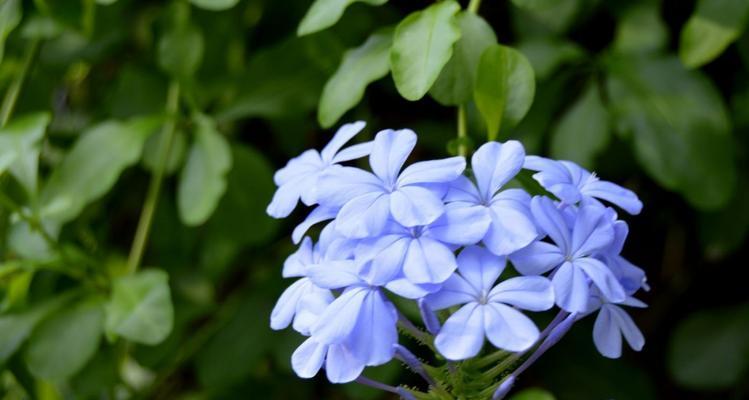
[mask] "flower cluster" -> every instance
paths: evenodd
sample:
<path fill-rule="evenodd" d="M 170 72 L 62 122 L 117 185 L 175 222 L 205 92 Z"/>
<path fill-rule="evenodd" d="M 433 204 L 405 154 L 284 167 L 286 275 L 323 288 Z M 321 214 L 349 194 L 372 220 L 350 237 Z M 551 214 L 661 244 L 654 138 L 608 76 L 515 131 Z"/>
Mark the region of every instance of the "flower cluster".
<path fill-rule="evenodd" d="M 464 156 L 405 164 L 416 144 L 417 136 L 412 130 L 382 130 L 372 141 L 343 148 L 365 125 L 359 122 L 343 126 L 322 151 L 307 150 L 274 175 L 278 189 L 266 212 L 277 218 L 289 216 L 299 201 L 315 208 L 293 232 L 292 239 L 300 248 L 284 263 L 283 276 L 299 278 L 281 296 L 271 316 L 272 329 L 291 327 L 309 338 L 292 354 L 292 367 L 300 377 L 311 378 L 323 367 L 331 383 L 355 381 L 366 367 L 380 365 L 409 352 L 399 345 L 398 324 L 413 329 L 413 324 L 402 315 L 390 299 L 397 297 L 418 302 L 437 351 L 448 360 L 465 360 L 479 355 L 487 340 L 498 349 L 522 354 L 550 339 L 557 325 L 597 312 L 593 336 L 595 345 L 605 357 L 620 357 L 623 337 L 635 351 L 643 347 L 644 337 L 621 306 L 645 307 L 632 296 L 642 288 L 647 289 L 644 272 L 620 256 L 629 229 L 609 204 L 636 215 L 643 206 L 633 192 L 599 178 L 573 163 L 526 155 L 521 143 L 514 141 L 486 143 L 473 153 L 469 167 Z M 556 306 L 562 311 L 542 333 L 524 312 L 547 311 Z M 540 194 L 533 196 L 513 179 L 524 169 L 532 171 Z M 340 164 L 366 157 L 371 171 Z M 315 242 L 305 234 L 313 225 L 326 221 Z"/>

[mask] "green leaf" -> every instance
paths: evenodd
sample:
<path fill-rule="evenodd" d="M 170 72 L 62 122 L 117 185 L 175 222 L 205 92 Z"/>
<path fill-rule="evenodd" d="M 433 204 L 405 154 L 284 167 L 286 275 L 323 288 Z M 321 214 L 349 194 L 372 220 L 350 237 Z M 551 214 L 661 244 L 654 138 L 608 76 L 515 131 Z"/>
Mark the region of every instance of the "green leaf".
<path fill-rule="evenodd" d="M 40 324 L 34 331 L 24 352 L 24 359 L 31 373 L 38 378 L 42 379 L 58 381 L 71 377 L 82 368 L 95 353 L 98 348 L 102 333 L 103 311 L 101 301 L 94 299 L 90 299 L 72 306 L 61 310 Z"/>
<path fill-rule="evenodd" d="M 458 105 L 468 103 L 472 98 L 474 82 L 480 58 L 484 50 L 498 41 L 490 25 L 481 17 L 472 12 L 462 11 L 457 18 L 461 34 L 460 39 L 455 43 L 452 56 L 441 72 L 430 91 L 431 96 L 444 105 Z"/>
<path fill-rule="evenodd" d="M 325 129 L 334 125 L 344 113 L 352 108 L 362 100 L 366 86 L 370 83 L 383 77 L 388 73 L 390 67 L 389 60 L 389 52 L 392 41 L 392 29 L 387 28 L 374 33 L 360 46 L 345 53 L 341 64 L 336 72 L 328 81 L 323 89 L 318 109 L 318 120 Z"/>
<path fill-rule="evenodd" d="M 197 7 L 213 11 L 227 10 L 235 6 L 240 0 L 190 0 L 191 3 Z"/>
<path fill-rule="evenodd" d="M 699 217 L 699 235 L 704 249 L 705 257 L 711 261 L 722 260 L 743 245 L 749 231 L 749 183 L 745 176 L 738 184 L 731 200 L 722 209 L 706 213 L 702 213 Z"/>
<path fill-rule="evenodd" d="M 675 330 L 670 342 L 668 360 L 669 371 L 676 381 L 682 386 L 693 389 L 712 390 L 728 388 L 740 382 L 749 367 L 749 317 L 749 305 L 726 309 L 702 311 L 693 314 L 679 324 Z"/>
<path fill-rule="evenodd" d="M 610 77 L 607 83 L 612 112 L 618 133 L 633 137 L 635 153 L 638 160 L 648 174 L 666 188 L 679 192 L 695 207 L 706 210 L 718 209 L 730 199 L 735 185 L 736 173 L 733 157 L 734 145 L 726 108 L 719 93 L 709 80 L 698 72 L 686 70 L 675 57 L 648 58 L 637 59 L 633 58 L 614 57 L 609 62 Z"/>
<path fill-rule="evenodd" d="M 217 130 L 215 123 L 210 117 L 203 115 L 195 115 L 194 120 L 196 127 L 196 139 L 191 148 L 186 162 L 180 176 L 177 196 L 179 213 L 182 220 L 186 225 L 199 225 L 205 222 L 215 209 L 226 188 L 225 176 L 232 164 L 231 152 L 228 142 Z"/>
<path fill-rule="evenodd" d="M 150 269 L 139 272 L 135 275 L 120 277 L 114 281 L 111 298 L 106 306 L 106 331 L 108 335 L 118 335 L 134 342 L 152 345 L 160 343 L 169 335 L 173 326 L 174 314 L 168 281 L 168 275 L 162 270 Z"/>
<path fill-rule="evenodd" d="M 17 313 L 5 314 L 0 316 L 0 365 L 3 365 L 18 349 L 24 342 L 38 323 L 50 313 L 59 307 L 68 298 L 65 296 L 59 296 L 52 300 L 39 304 Z"/>
<path fill-rule="evenodd" d="M 738 38 L 745 25 L 749 8 L 749 0 L 699 0 L 696 10 L 682 29 L 679 48 L 679 56 L 684 65 L 690 68 L 695 68 L 703 65 L 711 61 L 722 53 L 726 47 Z"/>
<path fill-rule="evenodd" d="M 526 56 L 532 67 L 538 80 L 543 80 L 547 78 L 562 65 L 568 63 L 577 61 L 585 57 L 585 51 L 572 42 L 557 39 L 553 37 L 537 37 L 522 41 L 518 44 L 517 49 Z"/>
<path fill-rule="evenodd" d="M 608 112 L 602 102 L 600 94 L 596 85 L 591 83 L 582 95 L 562 117 L 557 126 L 552 132 L 550 153 L 553 158 L 570 160 L 590 169 L 594 167 L 595 157 L 607 147 L 611 135 Z"/>
<path fill-rule="evenodd" d="M 202 33 L 196 26 L 186 24 L 184 25 L 177 25 L 165 33 L 158 43 L 158 65 L 168 74 L 176 78 L 183 79 L 192 77 L 199 67 L 203 57 L 204 47 L 204 39 Z"/>
<path fill-rule="evenodd" d="M 50 121 L 50 115 L 46 113 L 35 113 L 16 118 L 0 130 L 0 175 L 7 169 L 21 184 L 30 196 L 36 196 L 37 186 L 38 165 L 40 146 L 40 142 Z"/>
<path fill-rule="evenodd" d="M 511 400 L 555 400 L 555 398 L 552 394 L 545 390 L 537 388 L 530 388 L 519 392 L 508 399 Z"/>
<path fill-rule="evenodd" d="M 297 34 L 301 36 L 317 32 L 332 26 L 339 20 L 348 6 L 354 3 L 359 2 L 375 6 L 384 5 L 388 0 L 316 0 L 309 9 L 300 24 L 297 30 Z"/>
<path fill-rule="evenodd" d="M 164 171 L 166 175 L 172 174 L 181 166 L 185 156 L 187 145 L 187 140 L 184 133 L 179 131 L 175 132 L 168 159 Z M 145 167 L 152 172 L 156 172 L 157 168 L 159 153 L 159 149 L 164 132 L 160 132 L 149 137 L 144 146 L 142 158 L 142 162 Z"/>
<path fill-rule="evenodd" d="M 486 49 L 482 55 L 479 63 L 474 90 L 474 99 L 487 127 L 489 140 L 496 140 L 501 129 L 507 129 L 515 127 L 528 111 L 533 101 L 535 90 L 535 83 L 534 72 L 528 60 L 518 51 L 508 47 L 496 44 Z"/>
<path fill-rule="evenodd" d="M 22 14 L 21 4 L 20 0 L 4 0 L 0 5 L 0 62 L 2 62 L 4 54 L 5 42 L 9 34 L 17 27 L 21 20 Z"/>
<path fill-rule="evenodd" d="M 546 33 L 550 30 L 555 33 L 561 33 L 567 30 L 572 24 L 579 13 L 584 0 L 512 0 L 512 3 L 532 18 L 531 21 L 523 20 L 515 23 L 519 29 L 527 29 L 527 22 L 531 22 L 536 24 L 540 24 L 543 32 Z"/>
<path fill-rule="evenodd" d="M 85 205 L 99 198 L 109 191 L 123 170 L 137 162 L 140 158 L 144 142 L 161 124 L 162 117 L 144 117 L 130 120 L 126 122 L 110 121 L 101 123 L 85 131 L 77 141 L 62 162 L 53 172 L 51 177 L 42 190 L 41 194 L 42 216 L 64 223 L 76 217 Z"/>
<path fill-rule="evenodd" d="M 613 46 L 614 50 L 624 53 L 645 53 L 661 50 L 668 44 L 669 36 L 668 30 L 660 16 L 660 4 L 653 2 L 646 2 L 629 7 L 622 16 L 618 23 Z"/>
<path fill-rule="evenodd" d="M 457 21 L 456 14 L 460 9 L 460 5 L 453 0 L 447 0 L 436 3 L 421 11 L 414 12 L 401 21 L 396 28 L 390 58 L 392 75 L 399 93 L 408 100 L 414 101 L 423 97 L 435 82 L 443 68 L 453 54 L 453 45 L 460 37 L 460 31 Z"/>

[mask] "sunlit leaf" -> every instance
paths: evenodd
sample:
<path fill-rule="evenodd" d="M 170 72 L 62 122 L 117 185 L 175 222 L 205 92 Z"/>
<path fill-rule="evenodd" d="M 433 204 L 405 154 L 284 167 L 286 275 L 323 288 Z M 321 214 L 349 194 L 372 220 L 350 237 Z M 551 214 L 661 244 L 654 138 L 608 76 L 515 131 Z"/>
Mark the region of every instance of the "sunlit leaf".
<path fill-rule="evenodd" d="M 697 9 L 684 26 L 681 33 L 679 52 L 680 59 L 687 67 L 696 68 L 711 61 L 722 53 L 726 47 L 738 38 L 746 23 L 747 15 L 749 11 L 749 1 L 743 0 L 700 0 L 697 5 Z"/>
<path fill-rule="evenodd" d="M 436 3 L 421 11 L 414 12 L 404 19 L 396 28 L 391 51 L 391 69 L 394 81 L 399 92 L 404 98 L 414 101 L 423 97 L 435 82 L 444 66 L 449 60 L 453 52 L 453 44 L 460 38 L 460 31 L 457 21 L 456 14 L 460 9 L 459 4 L 452 0 L 447 0 Z"/>
<path fill-rule="evenodd" d="M 7 0 L 0 3 L 0 62 L 2 62 L 3 58 L 6 40 L 11 31 L 17 27 L 21 20 L 22 17 L 21 0 Z"/>
<path fill-rule="evenodd" d="M 0 175 L 7 169 L 21 184 L 30 196 L 35 196 L 37 189 L 37 179 L 40 143 L 51 116 L 47 113 L 35 113 L 16 118 L 0 130 Z"/>
<path fill-rule="evenodd" d="M 537 388 L 529 388 L 521 391 L 510 397 L 509 400 L 555 400 L 555 397 L 549 392 L 545 390 Z"/>
<path fill-rule="evenodd" d="M 310 34 L 327 28 L 334 25 L 341 17 L 348 6 L 354 3 L 359 2 L 375 6 L 384 5 L 389 0 L 316 0 L 309 9 L 298 27 L 297 32 L 299 36 Z"/>

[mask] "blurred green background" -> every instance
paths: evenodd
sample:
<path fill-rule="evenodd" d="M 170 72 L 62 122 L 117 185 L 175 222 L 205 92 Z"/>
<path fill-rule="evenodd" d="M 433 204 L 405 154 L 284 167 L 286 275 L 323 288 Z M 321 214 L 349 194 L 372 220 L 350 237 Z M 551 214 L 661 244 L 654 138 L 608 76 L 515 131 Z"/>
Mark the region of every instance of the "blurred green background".
<path fill-rule="evenodd" d="M 0 190 L 10 202 L 0 209 L 0 395 L 5 398 L 303 399 L 375 399 L 389 396 L 354 385 L 332 386 L 323 378 L 300 380 L 291 372 L 289 357 L 302 338 L 292 331 L 274 332 L 267 326 L 271 308 L 286 284 L 280 273 L 284 258 L 293 251 L 289 236 L 302 211 L 283 221 L 270 220 L 263 212 L 274 191 L 272 173 L 303 150 L 325 144 L 333 131 L 319 127 L 317 110 L 322 88 L 338 67 L 346 50 L 360 45 L 377 28 L 391 26 L 432 1 L 392 0 L 382 6 L 353 3 L 332 28 L 299 38 L 295 33 L 312 0 L 200 0 L 186 1 L 0 0 L 0 90 L 11 91 L 21 71 L 28 71 L 8 126 L 25 126 L 22 116 L 41 111 L 51 116 L 39 150 L 39 180 L 65 186 L 81 210 L 48 225 L 60 247 L 51 246 L 19 221 L 17 204 L 44 224 L 53 204 L 36 212 L 37 201 L 17 174 L 0 174 Z M 646 204 L 642 215 L 626 218 L 632 230 L 623 255 L 647 271 L 652 290 L 642 298 L 651 307 L 631 313 L 648 340 L 642 353 L 626 352 L 620 361 L 599 357 L 592 343 L 592 320 L 581 323 L 519 381 L 519 387 L 542 387 L 562 400 L 749 399 L 749 303 L 746 232 L 749 227 L 749 137 L 749 34 L 745 32 L 748 0 L 484 0 L 479 14 L 492 26 L 500 42 L 523 52 L 535 70 L 536 92 L 532 108 L 516 128 L 502 131 L 499 139 L 519 138 L 532 153 L 574 160 L 635 191 Z M 160 288 L 162 275 L 137 284 L 121 279 L 159 150 L 160 134 L 152 134 L 130 157 L 128 143 L 110 142 L 80 146 L 84 161 L 61 169 L 81 134 L 106 121 L 150 133 L 161 123 L 170 86 L 177 78 L 182 83 L 176 132 L 142 265 L 145 272 L 157 268 L 168 272 L 174 326 L 160 345 L 125 343 L 109 330 L 100 338 L 101 314 L 85 310 L 87 302 L 99 304 L 121 285 L 123 294 Z M 455 151 L 456 111 L 427 97 L 415 103 L 402 99 L 389 76 L 370 84 L 363 99 L 338 122 L 366 120 L 368 138 L 381 128 L 411 127 L 419 134 L 418 158 L 439 157 Z M 217 165 L 208 177 L 194 177 L 185 171 L 203 126 L 197 114 L 207 116 L 209 130 L 225 139 L 232 166 Z M 418 383 L 396 361 L 367 373 L 389 383 Z M 87 299 L 47 315 L 39 309 L 50 301 L 86 292 Z M 486 140 L 477 110 L 468 106 L 469 135 L 476 146 Z M 209 216 L 186 217 L 184 196 L 200 198 Z M 119 157 L 124 160 L 112 172 L 101 165 Z M 190 192 L 185 183 L 189 176 L 204 184 Z M 170 61 L 169 50 L 190 56 Z M 131 119 L 156 115 L 156 122 Z M 190 29 L 174 33 L 186 20 Z M 163 44 L 170 34 L 179 44 Z"/>

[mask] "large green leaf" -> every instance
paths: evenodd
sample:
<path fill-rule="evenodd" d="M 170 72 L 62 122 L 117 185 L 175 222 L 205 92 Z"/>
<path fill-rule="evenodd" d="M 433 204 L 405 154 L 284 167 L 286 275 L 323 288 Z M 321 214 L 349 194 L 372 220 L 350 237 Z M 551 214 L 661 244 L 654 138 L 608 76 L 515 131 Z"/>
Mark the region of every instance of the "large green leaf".
<path fill-rule="evenodd" d="M 229 9 L 235 6 L 240 0 L 190 0 L 191 3 L 196 6 L 208 10 L 217 11 Z"/>
<path fill-rule="evenodd" d="M 327 28 L 334 25 L 341 17 L 348 6 L 356 2 L 377 6 L 385 4 L 388 0 L 316 0 L 309 9 L 298 27 L 297 32 L 299 36 L 310 34 Z"/>
<path fill-rule="evenodd" d="M 610 140 L 611 133 L 608 113 L 601 100 L 600 94 L 596 85 L 591 83 L 581 96 L 562 117 L 552 134 L 551 143 L 551 154 L 554 158 L 574 161 L 585 167 L 590 168 L 594 166 L 595 157 L 607 146 Z"/>
<path fill-rule="evenodd" d="M 458 105 L 468 103 L 472 98 L 474 82 L 480 58 L 484 50 L 498 41 L 490 25 L 481 17 L 471 12 L 464 11 L 459 14 L 457 19 L 461 34 L 460 39 L 455 43 L 452 56 L 441 72 L 430 91 L 431 96 L 444 105 Z"/>
<path fill-rule="evenodd" d="M 11 31 L 17 27 L 21 20 L 22 17 L 21 0 L 4 0 L 0 5 L 0 62 L 2 62 L 4 54 L 5 42 Z"/>
<path fill-rule="evenodd" d="M 523 390 L 512 396 L 509 400 L 555 400 L 555 398 L 552 394 L 545 390 L 536 388 L 532 388 Z"/>
<path fill-rule="evenodd" d="M 608 91 L 617 130 L 627 136 L 632 135 L 637 158 L 647 173 L 665 187 L 679 192 L 694 206 L 703 209 L 716 209 L 725 204 L 730 198 L 735 185 L 736 173 L 733 158 L 733 140 L 725 105 L 715 87 L 700 73 L 686 70 L 675 57 L 650 58 L 629 58 L 617 57 L 609 60 L 610 77 L 608 81 Z"/>
<path fill-rule="evenodd" d="M 390 56 L 392 75 L 399 93 L 406 99 L 414 101 L 423 97 L 432 86 L 453 53 L 453 45 L 460 37 L 460 31 L 457 21 L 456 14 L 460 9 L 460 5 L 453 0 L 447 0 L 436 3 L 421 11 L 414 12 L 399 23 L 396 29 Z"/>
<path fill-rule="evenodd" d="M 390 67 L 389 60 L 389 52 L 392 41 L 392 29 L 384 29 L 373 34 L 360 46 L 345 53 L 341 64 L 336 72 L 328 81 L 323 89 L 318 109 L 318 120 L 323 127 L 328 128 L 335 124 L 345 112 L 352 108 L 362 100 L 366 86 L 370 83 L 385 76 L 388 72 Z"/>
<path fill-rule="evenodd" d="M 195 141 L 191 147 L 187 160 L 180 176 L 177 197 L 180 216 L 183 222 L 188 225 L 199 225 L 206 221 L 214 211 L 226 188 L 225 176 L 232 164 L 231 152 L 228 142 L 217 130 L 215 122 L 210 117 L 203 115 L 197 115 L 193 118 L 196 126 Z"/>
<path fill-rule="evenodd" d="M 90 299 L 62 310 L 41 323 L 34 331 L 24 352 L 24 359 L 30 371 L 37 377 L 42 379 L 60 381 L 72 376 L 81 369 L 96 352 L 101 338 L 104 312 L 100 300 Z"/>
<path fill-rule="evenodd" d="M 30 196 L 35 196 L 37 189 L 38 162 L 39 158 L 40 143 L 51 116 L 47 113 L 35 113 L 16 118 L 0 130 L 0 176 L 7 169 L 21 184 Z"/>
<path fill-rule="evenodd" d="M 159 344 L 169 335 L 173 326 L 174 314 L 168 281 L 168 275 L 162 270 L 149 269 L 140 272 L 135 275 L 120 277 L 114 281 L 111 298 L 106 306 L 106 330 L 108 335 L 118 335 L 135 342 L 151 345 Z"/>
<path fill-rule="evenodd" d="M 501 129 L 513 128 L 527 113 L 533 101 L 535 90 L 535 79 L 533 70 L 527 59 L 518 51 L 508 47 L 496 44 L 486 49 L 481 57 L 477 73 L 474 89 L 474 99 L 487 127 L 489 140 L 495 140 Z"/>
<path fill-rule="evenodd" d="M 18 349 L 28 337 L 37 324 L 51 312 L 60 306 L 68 297 L 63 295 L 36 305 L 20 312 L 5 314 L 0 316 L 0 365 L 4 364 Z"/>
<path fill-rule="evenodd" d="M 166 72 L 174 77 L 183 79 L 191 77 L 197 70 L 203 58 L 204 46 L 204 41 L 202 33 L 196 26 L 187 24 L 185 25 L 178 25 L 167 31 L 159 41 L 158 46 L 158 62 L 160 67 Z"/>
<path fill-rule="evenodd" d="M 101 197 L 112 187 L 123 170 L 137 162 L 140 158 L 144 142 L 158 127 L 162 121 L 162 117 L 145 117 L 130 120 L 126 122 L 108 121 L 99 124 L 85 131 L 77 141 L 62 162 L 53 172 L 49 180 L 42 190 L 41 197 L 42 213 L 44 217 L 63 223 L 75 218 L 87 204 Z"/>
<path fill-rule="evenodd" d="M 701 311 L 690 316 L 677 327 L 671 340 L 668 361 L 669 371 L 676 381 L 685 387 L 697 389 L 716 389 L 727 388 L 741 381 L 749 367 L 749 306 L 745 306 L 719 310 Z"/>
<path fill-rule="evenodd" d="M 749 0 L 700 0 L 694 13 L 689 19 L 683 28 L 681 34 L 679 50 L 679 55 L 683 63 L 690 68 L 696 68 L 709 62 L 721 54 L 727 46 L 737 39 L 744 28 L 749 10 Z"/>

